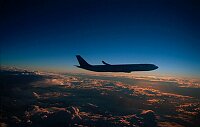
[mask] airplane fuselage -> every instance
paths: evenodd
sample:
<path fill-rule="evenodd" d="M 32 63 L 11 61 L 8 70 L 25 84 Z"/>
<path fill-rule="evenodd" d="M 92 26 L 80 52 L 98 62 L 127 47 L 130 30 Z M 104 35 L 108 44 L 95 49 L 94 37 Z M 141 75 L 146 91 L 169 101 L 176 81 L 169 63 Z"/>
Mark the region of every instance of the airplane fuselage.
<path fill-rule="evenodd" d="M 118 65 L 97 65 L 81 66 L 77 66 L 77 67 L 88 70 L 98 72 L 124 72 L 129 73 L 133 71 L 149 71 L 157 69 L 158 67 L 152 64 L 122 64 Z"/>

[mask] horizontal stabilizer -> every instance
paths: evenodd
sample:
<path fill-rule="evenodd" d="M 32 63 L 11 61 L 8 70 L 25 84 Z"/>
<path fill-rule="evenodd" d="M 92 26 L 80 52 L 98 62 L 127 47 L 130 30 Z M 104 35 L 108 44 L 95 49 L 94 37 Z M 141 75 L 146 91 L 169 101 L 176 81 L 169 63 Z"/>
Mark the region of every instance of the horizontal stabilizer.
<path fill-rule="evenodd" d="M 106 65 L 111 65 L 109 64 L 104 61 L 101 62 Z"/>

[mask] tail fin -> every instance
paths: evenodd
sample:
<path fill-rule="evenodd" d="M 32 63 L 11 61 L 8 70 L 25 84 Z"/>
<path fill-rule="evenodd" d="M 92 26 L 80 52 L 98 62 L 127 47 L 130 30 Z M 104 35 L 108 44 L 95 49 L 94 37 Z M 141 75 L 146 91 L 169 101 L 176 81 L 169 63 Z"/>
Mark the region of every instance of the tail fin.
<path fill-rule="evenodd" d="M 80 55 L 76 55 L 78 61 L 81 67 L 82 66 L 89 66 L 91 65 L 87 63 Z"/>

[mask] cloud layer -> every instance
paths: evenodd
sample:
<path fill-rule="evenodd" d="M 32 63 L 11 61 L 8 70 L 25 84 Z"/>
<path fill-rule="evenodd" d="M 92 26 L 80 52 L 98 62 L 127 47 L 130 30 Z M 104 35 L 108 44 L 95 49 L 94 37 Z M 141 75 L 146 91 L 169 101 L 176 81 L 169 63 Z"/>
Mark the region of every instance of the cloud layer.
<path fill-rule="evenodd" d="M 188 87 L 181 88 L 177 82 L 169 82 L 165 80 L 154 81 L 145 79 L 134 79 L 119 77 L 113 77 L 82 75 L 71 75 L 73 74 L 58 75 L 45 73 L 33 73 L 18 71 L 14 72 L 10 70 L 1 72 L 1 79 L 3 83 L 1 91 L 1 105 L 2 109 L 1 126 L 28 126 L 32 127 L 39 126 L 85 126 L 136 126 L 151 127 L 159 126 L 163 127 L 170 126 L 199 126 L 200 104 L 200 100 L 195 96 L 180 91 L 191 89 Z M 192 89 L 199 90 L 196 87 Z M 175 90 L 179 90 L 178 92 L 173 91 Z"/>

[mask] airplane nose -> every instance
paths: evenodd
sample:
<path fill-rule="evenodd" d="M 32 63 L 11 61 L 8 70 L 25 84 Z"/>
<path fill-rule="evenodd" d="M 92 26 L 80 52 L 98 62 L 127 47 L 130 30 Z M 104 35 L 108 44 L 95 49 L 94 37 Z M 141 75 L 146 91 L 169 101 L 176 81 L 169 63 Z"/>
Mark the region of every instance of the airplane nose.
<path fill-rule="evenodd" d="M 159 67 L 155 65 L 155 69 L 157 69 Z"/>

